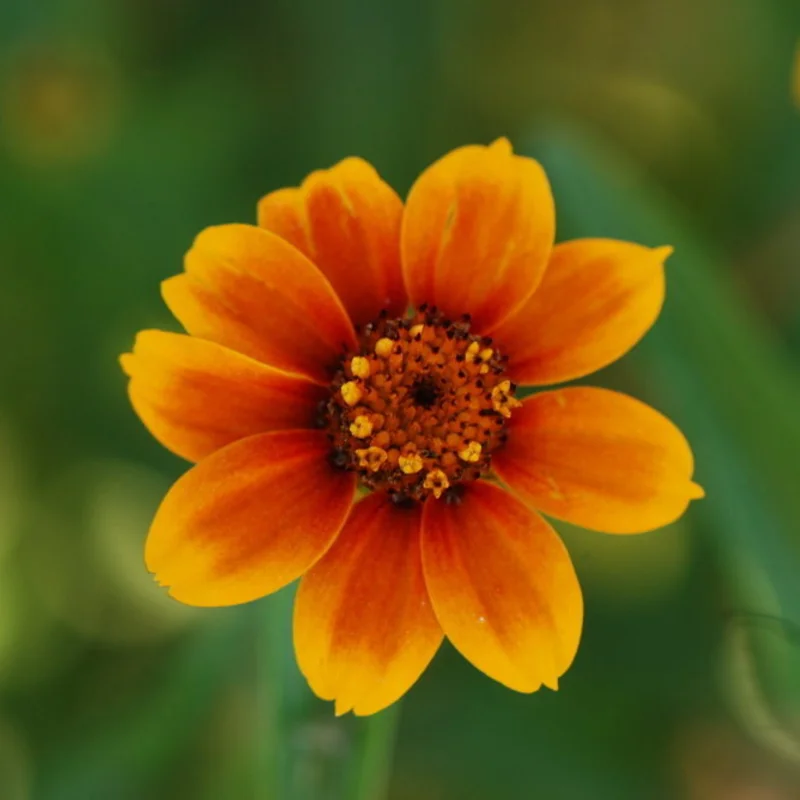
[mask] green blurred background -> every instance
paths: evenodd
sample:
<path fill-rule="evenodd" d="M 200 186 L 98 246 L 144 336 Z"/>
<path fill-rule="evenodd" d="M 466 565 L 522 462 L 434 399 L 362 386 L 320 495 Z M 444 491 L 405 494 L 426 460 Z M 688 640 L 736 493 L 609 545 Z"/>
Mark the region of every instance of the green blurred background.
<path fill-rule="evenodd" d="M 791 92 L 800 23 L 798 0 L 413 0 L 385 3 L 363 0 L 0 0 L 0 800 L 273 800 L 517 800 L 789 800 L 800 797 L 800 91 Z M 171 603 L 145 573 L 141 553 L 148 522 L 164 490 L 186 467 L 152 441 L 130 409 L 116 359 L 141 327 L 175 327 L 159 298 L 158 282 L 177 271 L 194 234 L 211 223 L 253 220 L 258 197 L 350 154 L 363 155 L 403 194 L 423 167 L 452 147 L 500 135 L 545 164 L 557 198 L 559 239 L 600 234 L 677 247 L 668 267 L 668 300 L 659 324 L 633 354 L 591 381 L 640 395 L 679 423 L 696 449 L 698 479 L 709 493 L 678 525 L 641 537 L 607 537 L 561 526 L 585 590 L 586 620 L 583 646 L 560 691 L 518 696 L 483 677 L 446 645 L 402 706 L 392 774 L 384 793 L 381 754 L 369 750 L 394 721 L 391 711 L 370 721 L 333 718 L 331 707 L 313 698 L 292 663 L 289 592 L 243 608 L 202 612 Z M 366 757 L 373 774 L 371 786 L 359 783 L 358 766 Z"/>

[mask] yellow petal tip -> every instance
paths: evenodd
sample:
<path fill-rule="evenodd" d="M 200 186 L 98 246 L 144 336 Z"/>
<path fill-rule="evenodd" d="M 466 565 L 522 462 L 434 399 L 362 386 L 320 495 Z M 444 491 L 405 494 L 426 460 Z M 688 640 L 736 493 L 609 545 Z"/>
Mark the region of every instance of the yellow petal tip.
<path fill-rule="evenodd" d="M 117 358 L 123 373 L 129 377 L 132 377 L 133 369 L 133 365 L 134 353 L 123 353 Z"/>
<path fill-rule="evenodd" d="M 689 487 L 689 498 L 695 500 L 704 498 L 706 495 L 704 488 L 698 484 L 694 482 L 690 482 Z"/>
<path fill-rule="evenodd" d="M 496 139 L 491 143 L 490 148 L 491 150 L 501 152 L 505 155 L 513 155 L 513 148 L 508 138 L 503 136 Z"/>
<path fill-rule="evenodd" d="M 658 257 L 664 263 L 674 252 L 674 247 L 670 245 L 664 245 L 653 249 L 654 255 Z"/>
<path fill-rule="evenodd" d="M 334 708 L 334 713 L 336 717 L 340 717 L 352 710 L 352 706 L 343 702 L 336 698 Z"/>

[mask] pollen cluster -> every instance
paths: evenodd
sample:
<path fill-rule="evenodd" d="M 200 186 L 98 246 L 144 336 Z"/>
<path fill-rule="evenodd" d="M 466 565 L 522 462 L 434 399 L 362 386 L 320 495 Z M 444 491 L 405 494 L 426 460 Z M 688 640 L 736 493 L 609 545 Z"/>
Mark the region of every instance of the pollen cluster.
<path fill-rule="evenodd" d="M 459 482 L 476 479 L 490 470 L 492 452 L 505 441 L 505 422 L 520 403 L 514 396 L 515 386 L 505 376 L 505 359 L 497 350 L 490 338 L 471 335 L 469 315 L 452 322 L 436 310 L 422 305 L 412 318 L 390 319 L 383 315 L 360 332 L 359 350 L 345 355 L 332 383 L 330 397 L 321 408 L 320 424 L 327 429 L 331 445 L 331 463 L 340 468 L 357 471 L 365 488 L 387 490 L 398 503 L 452 496 Z"/>

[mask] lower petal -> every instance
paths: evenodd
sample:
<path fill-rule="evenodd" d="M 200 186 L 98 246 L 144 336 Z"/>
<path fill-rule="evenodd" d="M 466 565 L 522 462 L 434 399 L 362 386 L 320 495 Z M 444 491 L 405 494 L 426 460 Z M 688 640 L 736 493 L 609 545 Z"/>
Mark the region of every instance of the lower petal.
<path fill-rule="evenodd" d="M 123 369 L 130 376 L 129 395 L 134 408 L 150 432 L 166 447 L 187 460 L 197 461 L 238 439 L 272 430 L 308 428 L 313 427 L 318 402 L 325 396 L 324 388 L 306 378 L 285 373 L 209 341 L 174 333 L 151 330 L 138 333 L 133 351 L 121 357 Z"/>
<path fill-rule="evenodd" d="M 543 684 L 556 690 L 558 678 L 568 669 L 576 654 L 582 629 L 583 605 L 580 587 L 566 548 L 551 527 L 541 517 L 502 489 L 483 480 L 461 486 L 463 493 L 450 503 L 427 501 L 423 516 L 423 561 L 425 578 L 437 618 L 454 646 L 481 671 L 512 689 L 532 693 Z"/>
<path fill-rule="evenodd" d="M 527 399 L 509 421 L 507 445 L 493 455 L 493 466 L 501 479 L 533 506 L 547 514 L 583 527 L 610 533 L 637 533 L 668 525 L 682 515 L 691 500 L 704 496 L 702 489 L 692 481 L 693 457 L 685 437 L 668 419 L 645 404 L 626 395 L 604 389 L 574 387 L 539 394 Z"/>
<path fill-rule="evenodd" d="M 359 715 L 374 714 L 400 698 L 423 672 L 442 642 L 442 630 L 432 612 L 422 572 L 420 546 L 420 510 L 399 508 L 382 493 L 374 493 L 356 505 L 335 544 L 302 580 L 297 596 L 294 617 L 294 639 L 299 666 L 314 691 L 324 699 L 335 700 L 337 715 L 352 710 Z"/>
<path fill-rule="evenodd" d="M 352 474 L 336 470 L 327 463 L 329 445 L 324 434 L 317 431 L 284 431 L 255 435 L 231 444 L 200 462 L 176 482 L 160 505 L 148 536 L 145 555 L 147 566 L 161 585 L 169 586 L 172 597 L 194 606 L 227 606 L 247 602 L 276 591 L 300 576 L 327 550 L 344 523 L 352 502 L 355 481 Z"/>

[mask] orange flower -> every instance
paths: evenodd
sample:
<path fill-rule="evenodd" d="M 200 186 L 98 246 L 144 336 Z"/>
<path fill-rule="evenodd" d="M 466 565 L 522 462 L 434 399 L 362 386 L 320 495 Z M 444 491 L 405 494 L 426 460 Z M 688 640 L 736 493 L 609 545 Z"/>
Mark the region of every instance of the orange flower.
<path fill-rule="evenodd" d="M 539 512 L 602 532 L 637 533 L 673 522 L 702 491 L 692 480 L 693 457 L 684 436 L 661 414 L 625 395 L 595 388 L 572 387 L 540 392 L 521 402 L 515 395 L 518 384 L 547 385 L 585 376 L 620 357 L 640 339 L 659 314 L 664 292 L 663 262 L 671 250 L 592 238 L 553 246 L 555 219 L 549 183 L 538 162 L 513 154 L 507 140 L 456 149 L 422 173 L 404 204 L 368 163 L 354 157 L 310 176 L 300 187 L 269 193 L 258 205 L 259 226 L 225 225 L 201 232 L 185 259 L 185 272 L 163 283 L 163 298 L 190 335 L 145 330 L 122 360 L 133 406 L 155 437 L 178 455 L 199 463 L 174 484 L 157 513 L 146 544 L 146 565 L 177 600 L 197 606 L 237 605 L 269 594 L 302 576 L 293 617 L 298 664 L 316 694 L 336 702 L 336 713 L 373 714 L 404 694 L 430 662 L 445 635 L 478 669 L 511 688 L 525 693 L 556 685 L 575 657 L 582 628 L 582 594 L 565 546 Z M 357 485 L 371 492 L 354 505 Z"/>

